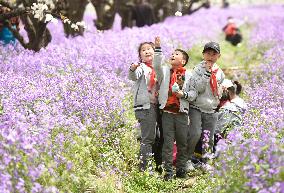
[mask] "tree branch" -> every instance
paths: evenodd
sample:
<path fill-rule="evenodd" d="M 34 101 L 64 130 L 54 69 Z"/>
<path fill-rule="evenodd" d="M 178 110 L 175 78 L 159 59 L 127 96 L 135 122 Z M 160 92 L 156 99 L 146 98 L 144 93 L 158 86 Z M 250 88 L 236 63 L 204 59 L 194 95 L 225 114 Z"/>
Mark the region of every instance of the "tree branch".
<path fill-rule="evenodd" d="M 1 5 L 10 9 L 14 9 L 15 7 L 10 3 L 4 0 L 0 0 L 0 5 Z"/>
<path fill-rule="evenodd" d="M 13 34 L 15 37 L 26 50 L 28 48 L 28 44 L 25 42 L 23 37 L 19 32 L 19 31 L 12 27 L 11 23 L 10 23 L 7 19 L 5 23 L 6 25 Z"/>
<path fill-rule="evenodd" d="M 210 6 L 210 4 L 206 3 L 201 4 L 199 7 L 198 7 L 192 10 L 190 10 L 188 14 L 189 14 L 189 15 L 194 13 L 195 12 L 196 12 L 200 9 L 204 7 L 207 8 L 211 7 Z"/>
<path fill-rule="evenodd" d="M 36 38 L 36 31 L 34 25 L 34 23 L 30 20 L 34 19 L 32 18 L 28 15 L 23 15 L 21 18 L 22 21 L 25 27 L 24 28 L 26 31 L 28 35 L 29 41 L 31 41 Z"/>
<path fill-rule="evenodd" d="M 61 20 L 62 19 L 60 13 L 59 14 L 55 12 L 47 11 L 43 12 L 46 14 L 50 14 L 54 17 Z"/>
<path fill-rule="evenodd" d="M 4 22 L 4 21 L 9 19 L 15 17 L 28 13 L 28 10 L 26 9 L 16 9 L 18 10 L 11 11 L 7 13 L 0 14 L 0 22 Z"/>

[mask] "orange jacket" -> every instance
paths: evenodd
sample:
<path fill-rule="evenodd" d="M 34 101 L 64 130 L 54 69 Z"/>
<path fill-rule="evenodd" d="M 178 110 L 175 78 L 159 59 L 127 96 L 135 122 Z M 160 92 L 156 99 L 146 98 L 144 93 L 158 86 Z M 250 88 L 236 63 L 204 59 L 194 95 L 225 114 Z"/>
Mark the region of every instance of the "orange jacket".
<path fill-rule="evenodd" d="M 231 36 L 236 35 L 237 31 L 237 27 L 234 23 L 230 23 L 228 24 L 224 27 L 224 31 L 227 36 Z"/>

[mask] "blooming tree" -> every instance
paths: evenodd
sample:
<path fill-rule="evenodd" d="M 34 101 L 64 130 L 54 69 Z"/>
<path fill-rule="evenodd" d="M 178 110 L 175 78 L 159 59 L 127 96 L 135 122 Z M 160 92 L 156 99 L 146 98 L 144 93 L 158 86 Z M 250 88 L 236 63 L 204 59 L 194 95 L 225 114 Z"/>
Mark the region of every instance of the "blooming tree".
<path fill-rule="evenodd" d="M 79 21 L 73 22 L 67 17 L 62 14 L 62 10 L 67 9 L 66 5 L 67 0 L 18 0 L 12 3 L 5 0 L 0 0 L 0 5 L 9 9 L 9 11 L 5 13 L 0 16 L 0 22 L 7 26 L 13 33 L 23 47 L 30 50 L 39 51 L 42 47 L 46 47 L 51 40 L 51 35 L 47 27 L 48 22 L 52 22 L 57 23 L 59 18 L 65 25 L 69 25 L 73 31 L 81 31 L 85 26 L 83 22 Z M 14 17 L 20 17 L 25 27 L 26 33 L 27 31 L 28 41 L 25 40 L 18 30 L 15 29 L 10 22 L 9 19 Z"/>

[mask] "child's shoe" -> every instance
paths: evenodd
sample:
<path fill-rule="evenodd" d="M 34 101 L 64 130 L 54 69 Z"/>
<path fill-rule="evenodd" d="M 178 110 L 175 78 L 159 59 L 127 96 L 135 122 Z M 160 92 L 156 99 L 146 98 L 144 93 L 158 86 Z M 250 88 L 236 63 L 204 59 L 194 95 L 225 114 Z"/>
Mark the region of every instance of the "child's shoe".
<path fill-rule="evenodd" d="M 187 176 L 187 172 L 183 169 L 178 169 L 176 173 L 176 177 L 179 178 L 186 178 Z"/>
<path fill-rule="evenodd" d="M 189 160 L 186 162 L 186 166 L 185 171 L 187 172 L 195 170 L 194 165 L 191 160 Z"/>
<path fill-rule="evenodd" d="M 173 175 L 169 173 L 166 173 L 164 176 L 164 180 L 167 181 L 169 181 L 173 179 Z"/>

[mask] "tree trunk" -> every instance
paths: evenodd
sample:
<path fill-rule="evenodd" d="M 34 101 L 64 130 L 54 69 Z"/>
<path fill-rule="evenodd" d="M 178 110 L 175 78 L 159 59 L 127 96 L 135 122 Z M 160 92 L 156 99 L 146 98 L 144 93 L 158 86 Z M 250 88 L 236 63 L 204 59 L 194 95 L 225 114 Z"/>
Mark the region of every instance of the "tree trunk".
<path fill-rule="evenodd" d="M 222 8 L 228 8 L 230 4 L 229 3 L 227 0 L 222 0 Z"/>
<path fill-rule="evenodd" d="M 74 23 L 79 22 L 83 20 L 85 10 L 88 3 L 88 1 L 86 0 L 65 0 L 65 4 L 63 14 Z M 79 31 L 75 31 L 68 23 L 65 23 L 64 26 L 64 31 L 66 36 L 69 37 L 70 35 L 73 37 L 79 35 L 83 35 L 84 29 L 81 27 L 79 27 Z"/>
<path fill-rule="evenodd" d="M 21 20 L 24 25 L 24 29 L 26 30 L 28 37 L 28 41 L 27 43 L 25 42 L 23 37 L 19 32 L 19 31 L 14 28 L 8 17 L 5 21 L 5 24 L 12 32 L 15 37 L 20 43 L 24 48 L 36 51 L 39 51 L 42 47 L 46 47 L 51 40 L 51 35 L 48 29 L 46 28 L 47 24 L 34 18 L 33 15 L 29 15 L 25 12 L 22 12 L 20 15 Z M 10 6 L 11 10 L 11 13 L 19 11 L 20 14 L 20 10 L 24 9 L 28 10 L 35 1 L 33 0 L 23 0 L 18 3 L 23 5 L 24 8 L 20 9 L 17 8 L 17 6 L 15 7 Z"/>
<path fill-rule="evenodd" d="M 91 0 L 91 2 L 95 8 L 96 12 L 97 18 L 94 22 L 95 22 L 95 26 L 96 26 L 98 30 L 107 30 L 112 28 L 114 21 L 116 10 L 116 1 L 118 0 Z"/>
<path fill-rule="evenodd" d="M 210 0 L 192 0 L 191 2 L 190 0 L 188 7 L 184 9 L 184 14 L 188 14 L 188 15 L 192 14 L 200 9 L 204 7 L 205 8 L 207 9 L 210 8 Z M 198 6 L 194 8 L 194 6 L 193 5 L 198 3 Z"/>
<path fill-rule="evenodd" d="M 133 25 L 132 15 L 133 13 L 133 9 L 135 5 L 135 1 L 133 0 L 122 0 L 118 3 L 116 3 L 116 7 L 117 11 L 120 16 L 122 20 L 121 21 L 121 26 L 123 30 L 126 27 L 132 27 Z"/>
<path fill-rule="evenodd" d="M 52 38 L 50 32 L 46 27 L 47 23 L 41 22 L 31 16 L 25 15 L 26 16 L 22 16 L 21 19 L 25 27 L 24 27 L 28 35 L 29 42 L 27 44 L 27 49 L 38 51 L 43 47 L 45 47 L 50 43 Z"/>
<path fill-rule="evenodd" d="M 156 1 L 150 4 L 152 4 L 153 5 L 155 17 L 157 21 L 155 22 L 160 22 L 164 20 L 167 17 L 171 15 L 171 2 L 170 4 L 169 0 L 158 0 Z M 162 10 L 162 14 L 160 14 L 161 12 Z"/>

